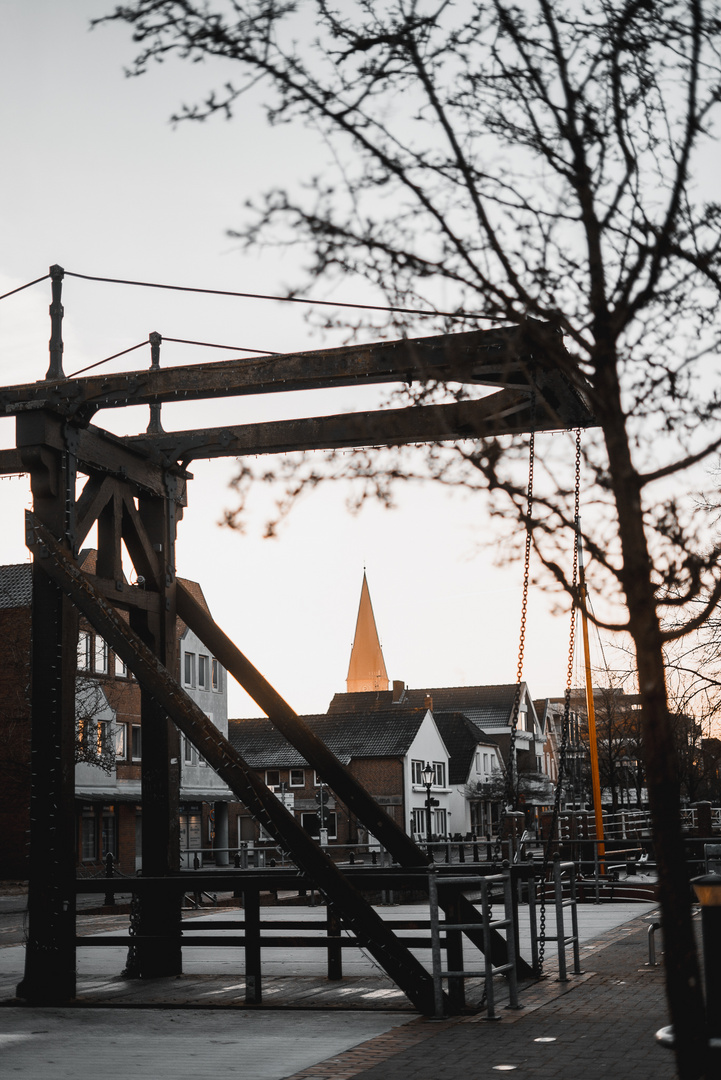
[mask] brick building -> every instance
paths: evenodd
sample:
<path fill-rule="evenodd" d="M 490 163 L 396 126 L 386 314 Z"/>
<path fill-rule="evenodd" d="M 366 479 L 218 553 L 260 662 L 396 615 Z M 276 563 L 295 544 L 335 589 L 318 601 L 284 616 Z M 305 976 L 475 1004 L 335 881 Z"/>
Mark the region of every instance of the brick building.
<path fill-rule="evenodd" d="M 77 866 L 91 872 L 109 851 L 116 855 L 122 873 L 132 874 L 140 867 L 142 730 L 140 720 L 140 688 L 128 669 L 93 629 L 81 620 L 78 641 L 78 674 L 76 684 L 76 742 L 75 789 Z M 0 669 L 0 736 L 4 742 L 0 762 L 0 835 L 2 839 L 1 877 L 27 877 L 31 759 L 30 752 L 30 655 L 32 576 L 30 563 L 0 567 L 0 639 L 3 643 L 4 661 Z M 227 808 L 232 793 L 183 739 L 180 799 L 181 849 L 227 848 Z M 227 691 L 225 671 L 179 619 L 177 627 L 181 681 L 188 692 L 223 733 L 227 735 Z M 87 550 L 80 555 L 81 565 L 92 573 L 95 553 Z M 207 607 L 199 584 L 183 581 L 198 601 Z M 218 860 L 227 860 L 227 850 Z"/>

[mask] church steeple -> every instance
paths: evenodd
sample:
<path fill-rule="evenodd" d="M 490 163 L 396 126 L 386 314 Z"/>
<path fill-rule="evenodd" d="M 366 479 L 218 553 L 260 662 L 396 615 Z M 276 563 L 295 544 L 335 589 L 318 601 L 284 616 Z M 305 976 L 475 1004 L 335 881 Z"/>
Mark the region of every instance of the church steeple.
<path fill-rule="evenodd" d="M 347 692 L 357 692 L 389 689 L 389 682 L 374 617 L 365 571 L 364 572 L 362 587 L 354 640 L 352 648 L 347 678 Z"/>

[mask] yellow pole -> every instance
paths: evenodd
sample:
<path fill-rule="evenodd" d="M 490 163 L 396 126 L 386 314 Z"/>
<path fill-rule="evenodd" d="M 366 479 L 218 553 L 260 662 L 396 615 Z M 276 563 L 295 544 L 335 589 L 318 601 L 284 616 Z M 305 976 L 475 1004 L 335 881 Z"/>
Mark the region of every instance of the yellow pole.
<path fill-rule="evenodd" d="M 591 669 L 586 601 L 587 597 L 583 561 L 580 525 L 580 520 L 578 526 L 580 605 L 584 650 L 586 682 L 586 695 L 591 771 L 595 823 L 600 873 L 605 876 L 605 851 L 598 755 L 592 673 Z"/>

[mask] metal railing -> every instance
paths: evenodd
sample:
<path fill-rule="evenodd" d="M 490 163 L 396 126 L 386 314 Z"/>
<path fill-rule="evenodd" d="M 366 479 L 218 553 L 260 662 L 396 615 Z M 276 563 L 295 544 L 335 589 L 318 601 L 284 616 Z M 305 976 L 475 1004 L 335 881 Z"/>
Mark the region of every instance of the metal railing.
<path fill-rule="evenodd" d="M 485 993 L 488 1020 L 496 1019 L 493 978 L 500 975 L 506 975 L 509 988 L 509 1007 L 519 1008 L 515 957 L 517 948 L 514 933 L 513 897 L 510 871 L 494 875 L 471 875 L 444 879 L 431 872 L 428 877 L 435 1014 L 438 1019 L 444 1015 L 442 981 L 449 980 L 449 996 L 456 1006 L 464 1004 L 464 980 L 470 978 L 483 978 L 485 982 Z M 477 923 L 471 924 L 439 919 L 438 888 L 452 887 L 457 888 L 472 888 L 481 891 L 481 918 Z M 464 970 L 462 932 L 469 930 L 482 930 L 484 967 L 477 970 Z M 508 960 L 505 964 L 494 966 L 490 938 L 491 930 L 505 930 Z M 504 918 L 492 918 L 492 889 L 500 884 L 503 889 L 503 902 Z M 443 969 L 442 964 L 442 931 L 445 931 L 445 945 L 449 967 Z"/>

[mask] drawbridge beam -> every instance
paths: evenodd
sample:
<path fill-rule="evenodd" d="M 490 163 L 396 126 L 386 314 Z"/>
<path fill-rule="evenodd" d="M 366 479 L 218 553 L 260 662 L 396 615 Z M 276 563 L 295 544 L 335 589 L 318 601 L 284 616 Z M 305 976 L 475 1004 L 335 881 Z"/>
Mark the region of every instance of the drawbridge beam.
<path fill-rule="evenodd" d="M 335 793 L 402 867 L 427 866 L 429 861 L 425 853 L 385 811 L 323 741 L 315 735 L 307 725 L 217 625 L 210 615 L 179 581 L 177 587 L 177 613 L 266 714 L 274 725 Z M 459 920 L 469 928 L 464 932 L 481 951 L 485 948 L 483 933 L 472 926 L 479 920 L 474 904 L 462 895 L 445 897 L 442 890 L 438 901 L 445 910 L 446 900 L 458 914 Z M 494 966 L 502 966 L 508 962 L 506 940 L 495 930 L 491 930 L 491 955 Z M 519 958 L 517 973 L 519 978 L 532 978 L 532 968 Z"/>
<path fill-rule="evenodd" d="M 144 642 L 101 596 L 49 531 L 29 511 L 26 515 L 26 542 L 43 569 L 135 674 L 140 684 L 189 740 L 277 842 L 292 854 L 299 867 L 337 908 L 343 920 L 420 1012 L 430 1015 L 434 1012 L 433 978 L 316 843 L 185 692 Z"/>

